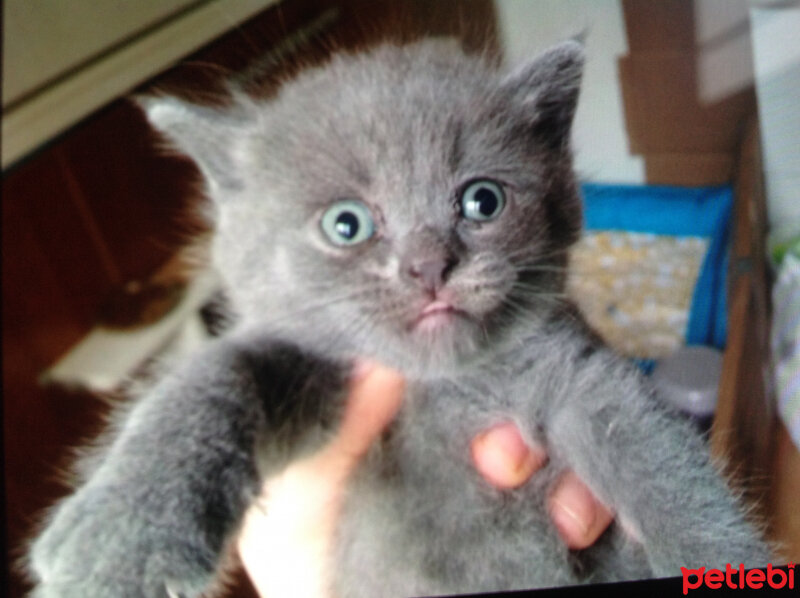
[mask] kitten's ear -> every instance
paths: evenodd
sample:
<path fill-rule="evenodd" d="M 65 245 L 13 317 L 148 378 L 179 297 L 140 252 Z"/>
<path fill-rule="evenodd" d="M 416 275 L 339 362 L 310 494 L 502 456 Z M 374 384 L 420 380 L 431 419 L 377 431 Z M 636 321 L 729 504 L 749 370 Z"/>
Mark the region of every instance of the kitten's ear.
<path fill-rule="evenodd" d="M 239 166 L 234 158 L 236 140 L 245 134 L 247 120 L 243 110 L 227 108 L 223 109 L 197 105 L 172 97 L 139 96 L 133 100 L 145 113 L 152 126 L 164 136 L 176 150 L 192 159 L 199 167 L 212 190 L 234 190 L 243 186 Z"/>
<path fill-rule="evenodd" d="M 566 147 L 577 104 L 584 61 L 584 45 L 575 39 L 556 45 L 533 60 L 523 64 L 505 77 L 501 83 L 501 91 L 520 109 L 527 120 L 533 134 L 554 148 Z"/>

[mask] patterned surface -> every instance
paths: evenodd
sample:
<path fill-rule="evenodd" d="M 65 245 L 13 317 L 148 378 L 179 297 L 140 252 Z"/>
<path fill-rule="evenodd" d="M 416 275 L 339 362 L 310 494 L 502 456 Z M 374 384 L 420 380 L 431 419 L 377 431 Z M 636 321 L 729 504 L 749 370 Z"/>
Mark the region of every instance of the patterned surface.
<path fill-rule="evenodd" d="M 619 231 L 595 231 L 586 233 L 573 250 L 571 257 L 571 272 L 567 292 L 579 304 L 589 321 L 611 346 L 626 355 L 639 358 L 655 359 L 668 355 L 684 343 L 694 289 L 708 246 L 708 239 L 700 237 L 683 237 Z"/>

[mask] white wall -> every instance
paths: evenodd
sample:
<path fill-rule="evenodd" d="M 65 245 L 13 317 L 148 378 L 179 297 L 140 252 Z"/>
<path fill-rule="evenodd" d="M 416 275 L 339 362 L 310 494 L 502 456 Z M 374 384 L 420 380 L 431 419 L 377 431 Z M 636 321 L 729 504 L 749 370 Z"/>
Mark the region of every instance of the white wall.
<path fill-rule="evenodd" d="M 769 220 L 776 240 L 786 239 L 800 234 L 800 3 L 793 6 L 753 8 L 751 12 L 751 26 L 753 41 L 756 86 L 759 108 Z"/>
<path fill-rule="evenodd" d="M 699 53 L 698 70 L 698 89 L 701 103 L 712 104 L 745 88 L 753 85 L 753 72 L 752 47 L 749 20 L 749 8 L 747 0 L 694 0 L 695 44 L 703 50 Z"/>
<path fill-rule="evenodd" d="M 617 57 L 628 53 L 620 0 L 496 0 L 498 20 L 507 61 L 511 64 L 526 60 L 549 46 L 586 30 L 588 34 L 586 38 L 587 61 L 581 95 L 573 132 L 577 171 L 582 179 L 599 182 L 619 182 L 644 183 L 644 163 L 642 157 L 629 155 L 617 66 Z"/>

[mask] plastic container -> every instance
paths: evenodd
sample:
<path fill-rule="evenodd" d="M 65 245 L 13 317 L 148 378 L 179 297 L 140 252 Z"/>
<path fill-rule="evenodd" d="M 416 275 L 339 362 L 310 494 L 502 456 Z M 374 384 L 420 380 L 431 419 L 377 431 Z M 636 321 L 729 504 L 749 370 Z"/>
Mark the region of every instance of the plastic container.
<path fill-rule="evenodd" d="M 704 346 L 684 346 L 670 356 L 659 361 L 652 374 L 652 380 L 662 398 L 680 410 L 703 424 L 709 423 L 717 404 L 718 388 L 722 370 L 722 353 L 716 349 Z"/>

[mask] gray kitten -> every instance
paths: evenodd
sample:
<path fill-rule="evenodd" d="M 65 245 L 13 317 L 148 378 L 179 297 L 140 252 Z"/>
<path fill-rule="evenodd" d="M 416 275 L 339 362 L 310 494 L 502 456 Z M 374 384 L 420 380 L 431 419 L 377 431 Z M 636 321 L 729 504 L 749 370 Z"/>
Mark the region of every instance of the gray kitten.
<path fill-rule="evenodd" d="M 632 366 L 608 351 L 562 299 L 567 249 L 580 233 L 581 208 L 568 145 L 584 56 L 578 42 L 563 43 L 507 75 L 445 43 L 428 41 L 402 47 L 384 46 L 365 54 L 334 57 L 326 67 L 304 72 L 267 103 L 237 96 L 233 106 L 219 110 L 162 98 L 144 102 L 150 120 L 178 149 L 194 158 L 203 173 L 216 210 L 215 264 L 225 279 L 239 320 L 229 332 L 171 371 L 133 407 L 105 452 L 92 460 L 82 485 L 56 509 L 29 557 L 39 598 L 157 598 L 172 593 L 192 598 L 208 588 L 219 571 L 222 553 L 263 479 L 301 453 L 319 447 L 338 422 L 352 359 L 365 355 L 403 370 L 409 382 L 402 413 L 362 464 L 351 485 L 338 532 L 336 593 L 343 598 L 471 592 L 677 575 L 681 566 L 764 565 L 771 554 L 710 462 L 705 445 L 687 423 L 664 407 Z M 470 463 L 469 439 L 500 421 L 514 421 L 527 439 L 547 447 L 549 464 L 519 490 L 498 490 L 484 481 Z M 572 553 L 563 546 L 546 512 L 545 497 L 555 477 L 571 467 L 619 517 L 594 548 Z"/>

